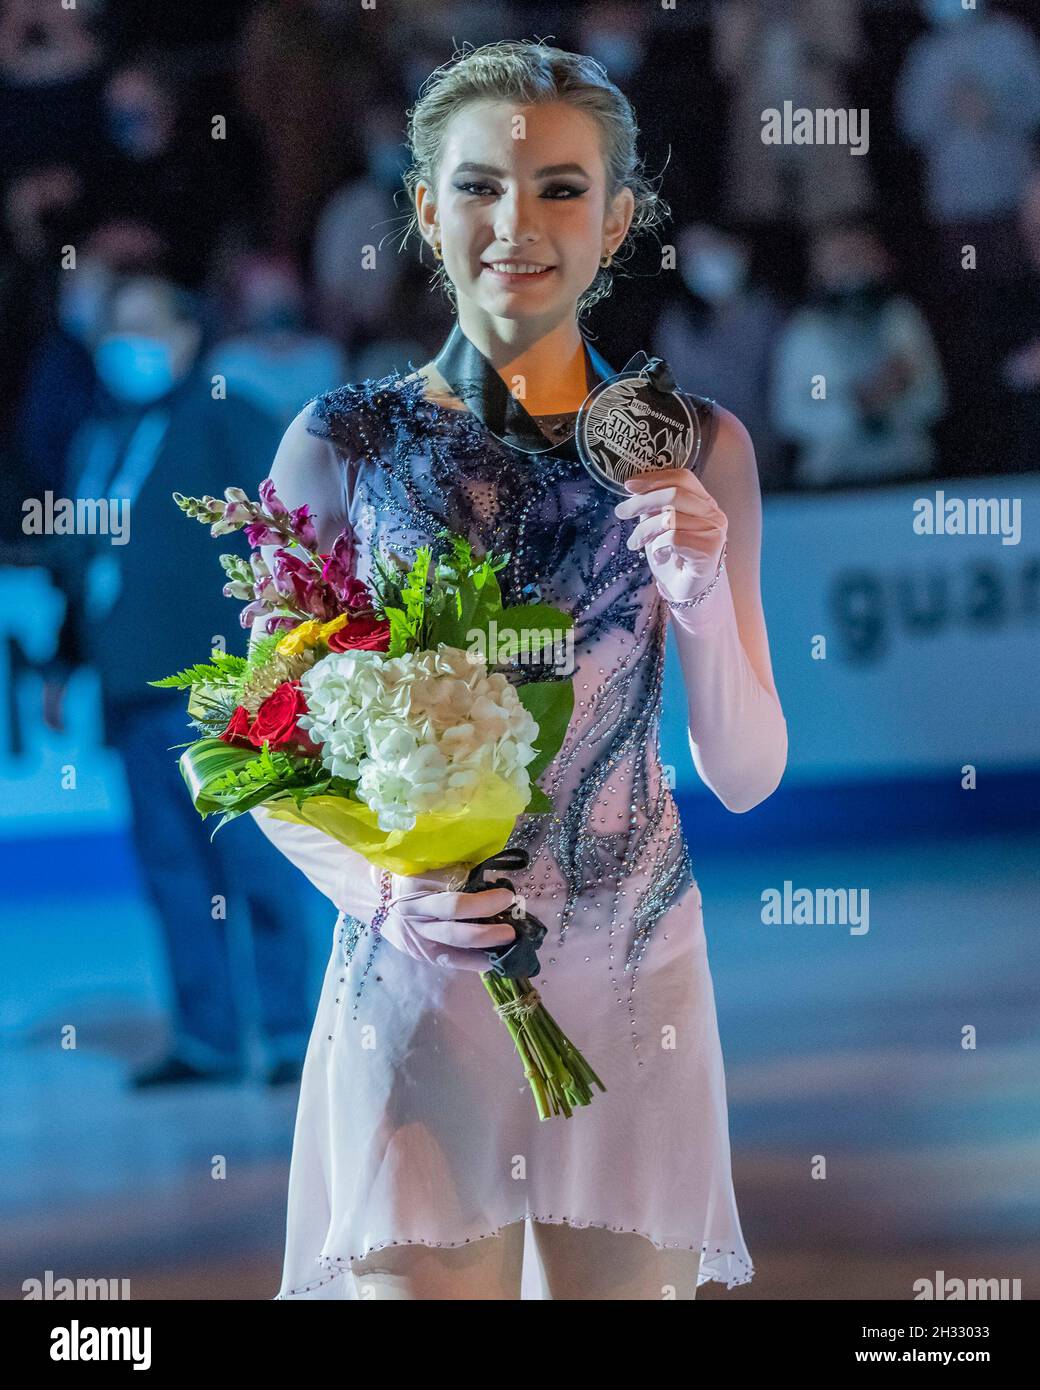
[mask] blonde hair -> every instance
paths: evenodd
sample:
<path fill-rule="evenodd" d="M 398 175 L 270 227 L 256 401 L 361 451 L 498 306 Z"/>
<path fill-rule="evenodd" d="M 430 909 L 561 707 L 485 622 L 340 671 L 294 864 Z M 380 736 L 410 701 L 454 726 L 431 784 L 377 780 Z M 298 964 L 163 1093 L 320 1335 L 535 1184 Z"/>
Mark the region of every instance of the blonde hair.
<path fill-rule="evenodd" d="M 420 179 L 436 190 L 445 133 L 449 122 L 468 101 L 505 100 L 527 105 L 563 101 L 588 114 L 598 123 L 607 184 L 607 204 L 625 185 L 632 190 L 636 202 L 628 233 L 614 254 L 614 263 L 633 254 L 635 234 L 659 226 L 671 212 L 643 171 L 643 162 L 635 148 L 639 131 L 631 103 L 593 58 L 535 42 L 506 40 L 465 51 L 465 46 L 424 81 L 415 106 L 408 113 L 408 141 L 413 163 L 403 176 L 411 201 L 411 215 L 404 242 L 412 230 L 419 231 L 415 202 L 415 189 Z M 612 271 L 601 267 L 578 301 L 578 316 L 612 291 Z M 434 278 L 455 305 L 454 289 L 442 263 L 438 262 Z"/>

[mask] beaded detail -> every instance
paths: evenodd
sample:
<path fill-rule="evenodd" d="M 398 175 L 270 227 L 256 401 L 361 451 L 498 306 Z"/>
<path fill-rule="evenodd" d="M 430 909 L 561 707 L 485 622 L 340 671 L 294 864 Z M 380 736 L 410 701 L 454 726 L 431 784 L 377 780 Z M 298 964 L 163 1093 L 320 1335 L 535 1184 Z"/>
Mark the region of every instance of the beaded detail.
<path fill-rule="evenodd" d="M 657 752 L 668 615 L 644 555 L 625 546 L 630 524 L 614 515 L 614 497 L 596 483 L 577 459 L 525 453 L 499 441 L 475 414 L 426 400 L 422 377 L 407 378 L 396 369 L 384 378 L 346 385 L 313 398 L 308 431 L 332 442 L 341 461 L 345 510 L 358 540 L 358 577 L 369 578 L 373 552 L 383 548 L 408 557 L 445 525 L 466 536 L 478 551 L 509 552 L 510 560 L 498 577 L 506 606 L 541 600 L 573 615 L 574 713 L 562 748 L 539 781 L 555 811 L 521 817 L 508 845 L 529 850 L 530 868 L 512 878 L 537 915 L 546 901 L 559 907 L 557 946 L 585 931 L 606 931 L 612 990 L 628 1006 L 632 1044 L 639 1055 L 633 995 L 638 969 L 661 917 L 695 881 L 675 802 Z M 352 957 L 366 928 L 347 917 L 343 935 Z M 706 398 L 685 396 L 691 407 L 707 413 L 705 436 L 711 438 L 714 406 Z"/>
<path fill-rule="evenodd" d="M 717 566 L 716 572 L 710 582 L 699 592 L 689 599 L 678 601 L 665 599 L 667 606 L 672 609 L 682 610 L 695 607 L 702 603 L 717 586 L 725 567 L 724 563 L 726 555 L 728 543 L 724 543 Z"/>
<path fill-rule="evenodd" d="M 697 1250 L 696 1246 L 674 1241 L 660 1241 L 645 1231 L 596 1220 L 585 1220 L 563 1216 L 526 1213 L 491 1230 L 457 1241 L 390 1240 L 374 1243 L 361 1254 L 346 1256 L 318 1255 L 317 1264 L 328 1272 L 311 1282 L 277 1295 L 273 1301 L 306 1294 L 351 1271 L 352 1264 L 388 1247 L 406 1245 L 436 1248 L 455 1248 L 497 1235 L 508 1226 L 527 1219 L 543 1224 L 567 1225 L 577 1229 L 597 1228 L 623 1234 L 637 1234 L 648 1240 L 658 1249 Z M 700 1248 L 701 1257 L 697 1287 L 709 1281 L 725 1282 L 729 1289 L 751 1282 L 755 1272 L 752 1264 L 735 1251 L 703 1244 Z M 363 1280 L 363 1271 L 355 1277 Z"/>

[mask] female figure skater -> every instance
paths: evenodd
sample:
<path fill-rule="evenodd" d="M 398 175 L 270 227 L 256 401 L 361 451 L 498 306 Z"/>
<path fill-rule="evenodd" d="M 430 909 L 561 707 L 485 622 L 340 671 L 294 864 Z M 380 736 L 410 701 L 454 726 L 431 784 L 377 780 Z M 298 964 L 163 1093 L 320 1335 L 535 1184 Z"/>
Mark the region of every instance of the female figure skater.
<path fill-rule="evenodd" d="M 446 875 L 415 879 L 386 875 L 316 830 L 253 813 L 264 832 L 341 910 L 303 1074 L 290 1177 L 284 1278 L 277 1298 L 518 1299 L 525 1227 L 529 1220 L 552 1299 L 694 1299 L 699 1281 L 749 1282 L 753 1274 L 732 1187 L 724 1074 L 697 882 L 657 748 L 666 629 L 671 625 L 686 687 L 691 754 L 700 777 L 732 812 L 747 811 L 774 791 L 786 765 L 787 729 L 774 685 L 759 589 L 760 499 L 753 447 L 741 422 L 709 399 L 683 393 L 702 430 L 697 464 L 635 479 L 621 502 L 559 445 L 591 387 L 611 370 L 585 341 L 577 316 L 609 288 L 609 265 L 632 231 L 657 222 L 661 209 L 638 164 L 630 103 L 591 59 L 535 43 L 505 42 L 470 51 L 432 74 L 409 118 L 413 222 L 437 259 L 458 318 L 440 355 L 420 369 L 345 386 L 312 399 L 287 430 L 271 471 L 286 506 L 311 505 L 323 553 L 345 526 L 354 528 L 364 580 L 380 546 L 408 556 L 445 526 L 467 535 L 477 551 L 511 554 L 499 576 L 505 604 L 540 598 L 573 614 L 575 710 L 563 748 L 540 780 L 555 813 L 522 817 L 510 845 L 528 849 L 531 867 L 512 878 L 527 907 L 547 928 L 536 989 L 608 1087 L 571 1116 L 539 1122 L 526 1080 L 477 974 L 489 964 L 483 948 L 513 941 L 512 927 L 478 922 L 515 902 L 508 889 L 453 893 Z"/>

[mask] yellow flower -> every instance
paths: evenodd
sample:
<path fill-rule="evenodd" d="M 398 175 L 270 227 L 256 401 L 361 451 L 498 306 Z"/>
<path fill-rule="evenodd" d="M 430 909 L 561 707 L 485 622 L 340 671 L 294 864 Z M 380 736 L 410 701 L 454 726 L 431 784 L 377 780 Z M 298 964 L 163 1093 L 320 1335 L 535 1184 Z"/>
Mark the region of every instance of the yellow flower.
<path fill-rule="evenodd" d="M 320 629 L 319 636 L 320 640 L 327 643 L 329 636 L 338 631 L 349 622 L 349 615 L 344 613 L 325 623 Z"/>
<path fill-rule="evenodd" d="M 275 649 L 279 653 L 286 655 L 296 655 L 318 642 L 321 625 L 315 620 L 308 620 L 292 630 L 280 640 Z"/>

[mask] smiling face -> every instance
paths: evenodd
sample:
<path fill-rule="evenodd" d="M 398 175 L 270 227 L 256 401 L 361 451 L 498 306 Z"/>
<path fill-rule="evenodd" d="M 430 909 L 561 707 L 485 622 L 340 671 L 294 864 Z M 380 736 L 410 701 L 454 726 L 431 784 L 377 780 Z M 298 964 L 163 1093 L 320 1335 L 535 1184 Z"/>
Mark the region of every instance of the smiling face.
<path fill-rule="evenodd" d="M 616 249 L 627 232 L 634 206 L 633 192 L 626 186 L 609 202 L 598 126 L 594 118 L 562 101 L 525 106 L 502 101 L 480 101 L 464 106 L 447 126 L 440 159 L 436 191 L 421 181 L 415 191 L 421 232 L 430 244 L 440 243 L 446 272 L 456 289 L 461 319 L 474 311 L 499 319 L 528 320 L 545 329 L 576 313 L 577 300 L 595 278 L 601 256 Z"/>

